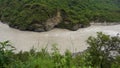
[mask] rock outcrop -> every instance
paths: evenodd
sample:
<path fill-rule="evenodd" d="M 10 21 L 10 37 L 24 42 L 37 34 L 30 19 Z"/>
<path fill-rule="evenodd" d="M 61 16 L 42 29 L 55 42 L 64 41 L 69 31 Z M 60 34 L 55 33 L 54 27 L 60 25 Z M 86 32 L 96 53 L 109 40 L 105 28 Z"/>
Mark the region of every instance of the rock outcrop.
<path fill-rule="evenodd" d="M 57 11 L 57 13 L 55 17 L 48 19 L 45 23 L 45 30 L 48 31 L 52 29 L 57 25 L 60 23 L 61 23 L 62 19 L 60 11 Z"/>

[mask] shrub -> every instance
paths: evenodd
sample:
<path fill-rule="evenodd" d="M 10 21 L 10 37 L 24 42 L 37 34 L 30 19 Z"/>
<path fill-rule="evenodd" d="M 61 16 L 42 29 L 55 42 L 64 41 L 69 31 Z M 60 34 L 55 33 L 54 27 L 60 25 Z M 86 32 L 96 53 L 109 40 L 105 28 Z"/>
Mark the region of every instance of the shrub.
<path fill-rule="evenodd" d="M 1 68 L 5 66 L 3 65 L 6 65 L 10 63 L 12 60 L 13 62 L 13 58 L 10 57 L 12 57 L 11 54 L 13 54 L 13 51 L 15 48 L 9 44 L 9 41 L 4 41 L 6 42 L 0 42 L 0 66 Z"/>

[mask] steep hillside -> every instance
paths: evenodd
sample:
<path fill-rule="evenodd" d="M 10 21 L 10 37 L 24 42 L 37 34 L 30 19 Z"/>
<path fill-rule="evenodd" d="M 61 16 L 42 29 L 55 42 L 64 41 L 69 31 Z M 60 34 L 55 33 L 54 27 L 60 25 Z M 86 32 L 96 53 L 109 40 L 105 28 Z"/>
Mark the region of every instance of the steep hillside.
<path fill-rule="evenodd" d="M 65 28 L 72 30 L 77 30 L 78 28 L 85 27 L 89 26 L 89 24 L 91 21 L 102 22 L 106 21 L 109 22 L 120 22 L 120 0 L 10 0 L 12 1 L 6 0 L 0 0 L 0 20 L 9 24 L 9 26 L 22 30 L 41 31 L 47 31 L 53 29 L 54 27 Z"/>

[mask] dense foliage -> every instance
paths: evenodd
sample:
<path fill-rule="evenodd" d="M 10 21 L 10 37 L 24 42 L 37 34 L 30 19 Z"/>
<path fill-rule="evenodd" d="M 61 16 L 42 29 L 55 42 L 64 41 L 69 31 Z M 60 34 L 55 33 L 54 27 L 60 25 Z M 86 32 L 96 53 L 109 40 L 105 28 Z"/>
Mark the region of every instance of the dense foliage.
<path fill-rule="evenodd" d="M 45 31 L 47 30 L 45 26 L 46 24 L 45 22 L 49 19 L 55 17 L 58 11 L 61 13 L 62 20 L 61 23 L 60 23 L 53 27 L 57 27 L 56 26 L 61 28 L 76 29 L 80 27 L 84 27 L 88 26 L 91 21 L 102 22 L 106 21 L 109 22 L 120 22 L 120 1 L 118 0 L 0 0 L 0 20 L 6 22 L 12 27 L 17 28 L 23 30 L 35 30 L 37 28 L 41 28 Z M 77 28 L 74 28 L 75 27 Z"/>
<path fill-rule="evenodd" d="M 0 42 L 0 68 L 120 68 L 120 37 L 117 36 L 111 37 L 107 35 L 100 33 L 99 34 L 98 32 L 97 37 L 89 37 L 87 41 L 90 46 L 89 47 L 86 51 L 79 53 L 73 54 L 67 50 L 64 55 L 61 55 L 59 51 L 56 46 L 57 45 L 53 45 L 53 49 L 52 47 L 53 52 L 51 53 L 48 52 L 46 48 L 45 48 L 40 51 L 37 51 L 36 53 L 35 49 L 32 49 L 28 52 L 23 52 L 15 53 L 13 52 L 14 48 L 14 47 L 11 46 L 8 41 L 2 42 Z M 9 46 L 9 50 L 8 48 Z M 113 53 L 114 52 L 116 53 Z M 115 54 L 117 55 L 114 55 Z"/>

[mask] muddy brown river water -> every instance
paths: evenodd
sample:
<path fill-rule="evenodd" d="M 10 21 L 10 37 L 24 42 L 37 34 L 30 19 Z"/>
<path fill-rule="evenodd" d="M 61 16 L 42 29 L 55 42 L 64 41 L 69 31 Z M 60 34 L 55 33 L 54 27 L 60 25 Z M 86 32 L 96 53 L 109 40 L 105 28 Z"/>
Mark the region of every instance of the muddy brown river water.
<path fill-rule="evenodd" d="M 51 48 L 53 44 L 57 44 L 57 46 L 59 49 L 62 54 L 66 49 L 67 49 L 71 51 L 72 52 L 77 52 L 85 50 L 88 46 L 86 42 L 87 38 L 90 36 L 95 36 L 96 34 L 96 32 L 102 32 L 106 34 L 112 35 L 113 36 L 118 34 L 116 33 L 120 33 L 120 25 L 111 25 L 107 26 L 99 25 L 93 25 L 89 27 L 80 29 L 76 31 L 71 31 L 64 29 L 60 29 L 56 28 L 50 31 L 46 32 L 36 32 L 26 31 L 22 31 L 15 29 L 11 28 L 7 25 L 0 22 L 0 41 L 10 40 L 11 44 L 16 47 L 16 52 L 21 50 L 26 51 L 27 51 L 34 47 L 35 48 L 38 50 L 40 50 L 42 48 L 47 47 L 48 51 L 51 51 Z"/>

